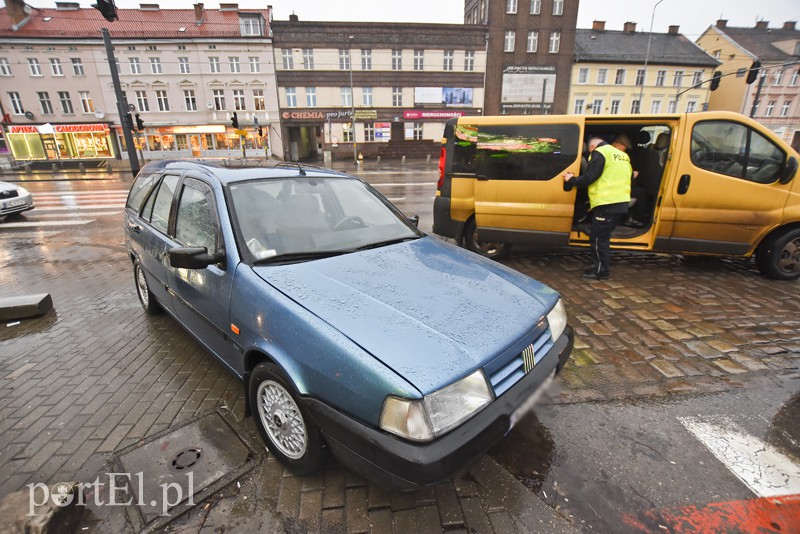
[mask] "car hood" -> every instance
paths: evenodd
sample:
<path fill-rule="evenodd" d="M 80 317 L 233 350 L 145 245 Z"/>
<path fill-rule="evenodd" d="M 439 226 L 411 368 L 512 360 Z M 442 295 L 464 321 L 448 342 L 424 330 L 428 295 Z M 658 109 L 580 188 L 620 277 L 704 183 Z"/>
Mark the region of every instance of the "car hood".
<path fill-rule="evenodd" d="M 558 296 L 554 290 L 513 270 L 432 237 L 425 237 L 413 241 L 304 263 L 254 267 L 255 272 L 263 279 L 314 314 L 334 327 L 412 384 L 423 394 L 428 394 L 462 377 L 485 364 L 529 331 L 556 303 Z"/>

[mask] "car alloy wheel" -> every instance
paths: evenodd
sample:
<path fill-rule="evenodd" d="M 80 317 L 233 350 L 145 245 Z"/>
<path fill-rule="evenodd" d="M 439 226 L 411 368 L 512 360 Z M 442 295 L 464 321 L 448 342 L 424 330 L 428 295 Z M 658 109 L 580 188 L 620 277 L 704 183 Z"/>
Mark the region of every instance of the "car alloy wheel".
<path fill-rule="evenodd" d="M 160 307 L 158 303 L 150 290 L 143 270 L 139 261 L 134 259 L 134 279 L 138 297 L 142 306 L 148 314 L 155 314 L 160 311 Z"/>
<path fill-rule="evenodd" d="M 467 221 L 464 230 L 464 243 L 466 248 L 471 251 L 491 259 L 501 259 L 506 257 L 510 254 L 511 247 L 511 243 L 499 243 L 482 241 L 478 239 L 478 232 L 474 217 Z"/>
<path fill-rule="evenodd" d="M 279 383 L 269 380 L 260 383 L 257 391 L 258 411 L 261 422 L 273 444 L 287 457 L 295 460 L 300 458 L 305 454 L 308 443 L 307 430 L 298 406 L 287 391 Z"/>

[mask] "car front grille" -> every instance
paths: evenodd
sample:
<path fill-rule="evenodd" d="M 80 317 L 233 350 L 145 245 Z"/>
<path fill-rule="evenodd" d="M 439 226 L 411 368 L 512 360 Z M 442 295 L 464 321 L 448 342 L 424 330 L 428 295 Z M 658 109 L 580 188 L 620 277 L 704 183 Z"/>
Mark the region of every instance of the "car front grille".
<path fill-rule="evenodd" d="M 17 197 L 19 196 L 19 192 L 15 189 L 10 189 L 12 190 L 0 190 L 0 198 L 5 199 Z"/>
<path fill-rule="evenodd" d="M 536 366 L 553 346 L 553 342 L 549 328 L 545 326 L 539 326 L 533 336 L 520 352 L 514 351 L 501 355 L 485 366 L 484 370 L 489 378 L 496 397 L 501 395 L 515 384 Z"/>

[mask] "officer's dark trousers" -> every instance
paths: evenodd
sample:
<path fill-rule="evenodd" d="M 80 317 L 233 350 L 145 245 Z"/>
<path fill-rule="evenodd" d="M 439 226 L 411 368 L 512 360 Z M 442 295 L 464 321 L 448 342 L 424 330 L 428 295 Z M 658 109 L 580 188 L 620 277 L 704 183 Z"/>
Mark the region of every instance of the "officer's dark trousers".
<path fill-rule="evenodd" d="M 610 238 L 613 230 L 621 221 L 626 214 L 615 212 L 618 210 L 610 206 L 597 206 L 591 210 L 592 222 L 590 235 L 591 257 L 593 272 L 600 276 L 607 276 L 609 273 L 610 251 Z"/>

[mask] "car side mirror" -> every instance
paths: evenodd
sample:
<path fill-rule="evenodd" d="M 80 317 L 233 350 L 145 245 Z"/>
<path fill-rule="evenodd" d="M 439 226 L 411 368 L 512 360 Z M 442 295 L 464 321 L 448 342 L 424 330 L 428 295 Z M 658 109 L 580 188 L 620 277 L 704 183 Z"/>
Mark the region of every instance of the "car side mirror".
<path fill-rule="evenodd" d="M 783 168 L 779 174 L 779 183 L 786 184 L 790 182 L 793 178 L 798 168 L 798 162 L 796 158 L 792 155 L 787 161 Z"/>
<path fill-rule="evenodd" d="M 419 221 L 419 215 L 414 215 L 410 217 L 409 216 L 409 221 L 416 227 L 418 227 Z"/>
<path fill-rule="evenodd" d="M 218 252 L 214 254 L 209 254 L 206 247 L 177 247 L 169 250 L 169 256 L 170 266 L 175 268 L 196 269 L 204 269 L 211 265 L 221 262 L 224 258 L 224 252 Z"/>

